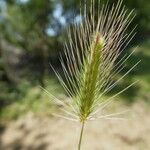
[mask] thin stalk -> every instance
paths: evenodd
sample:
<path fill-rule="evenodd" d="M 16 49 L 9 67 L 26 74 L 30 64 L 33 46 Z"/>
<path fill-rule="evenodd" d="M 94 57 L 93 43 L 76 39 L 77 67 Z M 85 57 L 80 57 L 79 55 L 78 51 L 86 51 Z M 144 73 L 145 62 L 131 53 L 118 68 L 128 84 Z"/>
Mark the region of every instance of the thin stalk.
<path fill-rule="evenodd" d="M 83 134 L 85 122 L 83 120 L 82 125 L 80 135 L 79 143 L 78 146 L 78 150 L 81 150 L 81 146 Z"/>

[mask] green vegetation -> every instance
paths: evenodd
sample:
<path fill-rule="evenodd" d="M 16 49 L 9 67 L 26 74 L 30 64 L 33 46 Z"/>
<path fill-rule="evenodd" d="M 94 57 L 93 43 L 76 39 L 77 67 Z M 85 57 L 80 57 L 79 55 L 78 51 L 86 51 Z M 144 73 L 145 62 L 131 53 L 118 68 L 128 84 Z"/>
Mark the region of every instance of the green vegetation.
<path fill-rule="evenodd" d="M 125 87 L 131 83 L 137 80 L 138 82 L 137 84 L 126 91 L 120 95 L 122 98 L 124 100 L 128 102 L 133 102 L 137 100 L 145 100 L 146 102 L 150 102 L 149 92 L 150 90 L 150 69 L 149 65 L 150 61 L 150 40 L 147 40 L 137 47 L 134 47 L 130 48 L 129 52 L 132 52 L 134 49 L 135 51 L 131 59 L 126 63 L 125 68 L 122 73 L 126 70 L 130 68 L 138 61 L 136 60 L 141 60 L 141 61 L 137 67 L 129 74 L 127 78 L 126 78 L 121 82 L 119 84 L 112 92 L 112 93 L 118 91 L 124 87 Z"/>
<path fill-rule="evenodd" d="M 51 114 L 56 108 L 56 106 L 52 105 L 52 98 L 49 97 L 43 90 L 40 86 L 31 86 L 27 81 L 23 83 L 22 82 L 21 86 L 18 86 L 16 90 L 12 89 L 14 90 L 10 91 L 10 87 L 4 85 L 5 89 L 2 86 L 0 89 L 2 91 L 0 94 L 0 99 L 1 104 L 3 104 L 1 107 L 0 116 L 0 120 L 4 121 L 8 121 L 14 119 L 16 119 L 21 116 L 24 115 L 29 112 L 32 112 L 38 115 L 51 115 Z M 63 89 L 61 87 L 58 83 L 56 79 L 55 80 L 54 77 L 51 79 L 49 78 L 45 79 L 45 89 L 55 95 L 64 99 L 63 93 L 64 93 Z M 5 104 L 3 103 L 6 102 Z M 4 108 L 3 106 L 4 104 Z"/>
<path fill-rule="evenodd" d="M 0 82 L 0 97 L 1 109 L 0 114 L 1 112 L 0 119 L 3 120 L 9 120 L 16 119 L 30 111 L 37 113 L 35 114 L 43 115 L 41 114 L 50 115 L 54 111 L 55 107 L 51 102 L 51 98 L 42 90 L 41 90 L 40 86 L 31 86 L 31 84 L 27 82 L 22 83 L 21 85 L 14 89 L 14 87 L 4 82 Z M 143 100 L 149 103 L 150 103 L 150 97 L 149 93 L 150 89 L 150 70 L 149 66 L 150 54 L 150 41 L 148 40 L 149 41 L 145 42 L 141 45 L 137 49 L 135 53 L 132 57 L 133 57 L 132 62 L 128 62 L 130 68 L 131 63 L 136 63 L 134 62 L 138 59 L 142 60 L 138 67 L 133 70 L 126 79 L 125 81 L 121 82 L 117 88 L 115 88 L 114 93 L 120 90 L 131 83 L 136 80 L 140 81 L 134 86 L 120 95 L 121 99 L 124 99 L 125 101 L 132 102 L 138 100 Z M 47 81 L 45 78 L 46 88 L 47 91 L 51 91 L 54 95 L 58 95 L 61 94 L 63 99 L 63 95 L 64 91 L 60 85 L 54 77 L 50 77 L 52 78 L 47 78 Z M 134 49 L 132 48 L 129 50 L 131 51 Z"/>
<path fill-rule="evenodd" d="M 53 76 L 53 72 L 49 64 L 50 63 L 60 71 L 59 52 L 63 51 L 64 38 L 66 40 L 66 30 L 70 24 L 72 25 L 74 18 L 78 23 L 80 20 L 79 16 L 80 0 L 60 0 L 62 1 L 54 0 L 45 1 L 43 0 L 0 0 L 0 118 L 3 120 L 8 120 L 15 119 L 25 114 L 29 111 L 33 111 L 37 114 L 50 114 L 54 109 L 49 100 L 49 98 L 39 86 L 42 86 L 56 95 L 62 95 L 59 93 L 64 93 L 60 85 Z M 131 52 L 137 43 L 141 43 L 132 57 L 126 64 L 125 69 L 119 74 L 117 78 L 123 74 L 128 69 L 139 60 L 142 62 L 130 73 L 128 77 L 123 80 L 110 94 L 115 93 L 138 79 L 139 82 L 121 95 L 121 99 L 128 102 L 133 102 L 140 99 L 149 102 L 150 100 L 150 69 L 149 65 L 150 59 L 150 18 L 149 12 L 150 8 L 150 4 L 149 0 L 124 0 L 124 3 L 129 10 L 134 9 L 137 16 L 130 28 L 138 24 L 137 32 L 138 32 L 133 41 L 129 46 L 127 53 Z M 107 0 L 101 0 L 104 2 Z"/>

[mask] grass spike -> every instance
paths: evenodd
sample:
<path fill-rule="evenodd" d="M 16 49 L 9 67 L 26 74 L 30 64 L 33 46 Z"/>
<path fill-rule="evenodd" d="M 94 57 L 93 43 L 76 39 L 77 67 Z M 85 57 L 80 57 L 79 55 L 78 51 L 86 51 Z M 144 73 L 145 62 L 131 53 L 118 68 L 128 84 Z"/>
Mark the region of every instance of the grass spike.
<path fill-rule="evenodd" d="M 80 15 L 81 21 L 77 23 L 74 20 L 74 26 L 68 29 L 68 39 L 65 44 L 65 49 L 64 56 L 61 57 L 61 63 L 65 80 L 61 76 L 58 72 L 54 70 L 61 84 L 64 88 L 70 98 L 69 104 L 66 105 L 62 110 L 65 114 L 64 116 L 60 115 L 56 115 L 70 120 L 77 121 L 81 121 L 81 130 L 79 143 L 78 150 L 80 150 L 82 141 L 83 133 L 86 121 L 89 120 L 96 119 L 95 116 L 109 105 L 110 105 L 114 98 L 135 84 L 135 82 L 131 84 L 111 97 L 104 101 L 102 96 L 106 94 L 110 91 L 123 79 L 140 63 L 138 62 L 119 78 L 117 81 L 113 82 L 113 80 L 117 75 L 125 67 L 122 67 L 126 62 L 131 57 L 132 53 L 128 55 L 122 56 L 123 51 L 128 45 L 134 36 L 135 27 L 131 32 L 126 34 L 128 28 L 132 22 L 135 16 L 132 11 L 129 12 L 123 4 L 123 0 L 118 0 L 117 4 L 113 4 L 110 6 L 108 0 L 106 4 L 104 4 L 99 0 L 92 0 L 88 1 L 84 0 L 84 4 L 80 3 Z M 96 118 L 103 119 L 109 119 L 120 120 L 123 118 L 115 117 L 115 114 L 109 114 L 107 115 L 100 116 Z"/>

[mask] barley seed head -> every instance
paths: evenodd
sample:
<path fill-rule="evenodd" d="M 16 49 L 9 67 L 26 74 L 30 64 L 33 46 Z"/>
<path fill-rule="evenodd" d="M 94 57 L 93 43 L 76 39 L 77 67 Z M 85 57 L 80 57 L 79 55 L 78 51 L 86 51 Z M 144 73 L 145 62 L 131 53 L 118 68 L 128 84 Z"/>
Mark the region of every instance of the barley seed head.
<path fill-rule="evenodd" d="M 66 92 L 70 98 L 70 100 L 67 104 L 60 100 L 54 98 L 56 103 L 60 102 L 65 106 L 62 110 L 67 115 L 63 118 L 69 118 L 72 120 L 77 120 L 83 122 L 90 119 L 95 118 L 99 111 L 106 107 L 110 102 L 110 100 L 131 86 L 131 85 L 116 94 L 106 101 L 103 100 L 103 96 L 114 88 L 118 83 L 122 79 L 139 63 L 136 64 L 121 77 L 116 81 L 113 80 L 118 73 L 124 68 L 123 65 L 130 57 L 132 55 L 126 56 L 121 55 L 124 50 L 134 36 L 134 29 L 129 33 L 126 32 L 128 27 L 134 18 L 133 11 L 129 12 L 122 4 L 122 0 L 119 0 L 117 4 L 113 4 L 111 7 L 107 4 L 103 5 L 99 0 L 91 0 L 90 5 L 84 4 L 84 11 L 81 11 L 80 17 L 82 18 L 80 23 L 74 22 L 74 27 L 70 27 L 68 31 L 68 40 L 65 45 L 65 57 L 61 57 L 61 62 L 65 80 L 61 76 L 61 75 L 54 70 L 60 82 L 64 88 Z M 118 59 L 120 55 L 122 58 Z"/>

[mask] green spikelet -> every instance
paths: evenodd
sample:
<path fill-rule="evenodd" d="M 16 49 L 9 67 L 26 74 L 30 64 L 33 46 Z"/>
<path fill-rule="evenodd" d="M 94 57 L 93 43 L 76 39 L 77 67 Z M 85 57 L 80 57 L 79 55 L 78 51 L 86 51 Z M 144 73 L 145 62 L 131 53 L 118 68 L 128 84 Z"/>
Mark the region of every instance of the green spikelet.
<path fill-rule="evenodd" d="M 123 68 L 123 64 L 129 59 L 132 54 L 123 56 L 122 53 L 131 40 L 134 36 L 134 28 L 131 33 L 125 34 L 128 28 L 134 17 L 133 12 L 134 11 L 128 12 L 122 4 L 122 0 L 119 0 L 117 4 L 114 4 L 111 8 L 108 4 L 104 5 L 100 5 L 100 0 L 91 0 L 89 5 L 85 3 L 84 11 L 81 11 L 80 18 L 81 16 L 81 21 L 79 24 L 75 22 L 74 26 L 69 28 L 68 32 L 68 39 L 65 44 L 65 49 L 64 54 L 61 58 L 62 71 L 63 75 L 58 73 L 53 69 L 60 82 L 70 99 L 71 100 L 66 103 L 52 95 L 51 96 L 56 104 L 58 103 L 63 105 L 65 107 L 61 109 L 64 115 L 57 115 L 65 118 L 70 120 L 83 122 L 94 119 L 99 118 L 99 114 L 100 110 L 106 107 L 106 105 L 110 103 L 109 101 L 130 87 L 132 84 L 108 99 L 105 103 L 103 100 L 103 96 L 110 92 L 119 82 L 121 80 L 125 77 L 137 66 L 139 62 L 136 63 L 136 64 L 117 80 L 115 81 L 117 74 L 121 72 Z M 97 5 L 99 8 L 95 9 Z M 65 80 L 61 77 L 65 77 Z"/>
<path fill-rule="evenodd" d="M 102 50 L 104 46 L 104 40 L 98 35 L 97 34 L 94 38 L 92 43 L 91 46 L 88 58 L 87 59 L 85 70 L 83 74 L 83 81 L 81 86 L 80 97 L 81 95 L 80 100 L 81 104 L 80 105 L 80 121 L 83 122 L 85 121 L 91 112 L 91 109 L 96 95 L 95 94 L 96 86 L 98 78 L 99 73 L 99 69 L 101 61 L 101 58 Z"/>
<path fill-rule="evenodd" d="M 106 115 L 102 114 L 102 110 L 106 108 L 112 101 L 115 97 L 129 88 L 137 82 L 132 83 L 128 86 L 104 101 L 103 96 L 110 92 L 120 81 L 124 78 L 137 66 L 140 61 L 134 65 L 117 80 L 117 75 L 121 72 L 124 67 L 124 63 L 130 58 L 132 54 L 123 56 L 123 52 L 126 47 L 134 36 L 134 29 L 130 33 L 126 34 L 128 28 L 134 17 L 133 12 L 134 11 L 128 12 L 122 4 L 122 0 L 118 0 L 118 4 L 113 4 L 111 7 L 107 4 L 102 6 L 100 0 L 90 0 L 92 1 L 88 4 L 89 1 L 86 1 L 84 8 L 80 15 L 81 19 L 81 23 L 75 23 L 74 26 L 69 28 L 68 33 L 68 40 L 65 44 L 65 48 L 64 57 L 62 56 L 61 60 L 62 70 L 63 75 L 58 73 L 53 69 L 60 82 L 70 99 L 70 100 L 66 102 L 57 98 L 53 94 L 50 95 L 53 99 L 56 104 L 60 104 L 64 107 L 59 107 L 62 111 L 63 115 L 59 114 L 54 114 L 57 116 L 62 117 L 69 120 L 76 121 L 80 121 L 81 125 L 81 130 L 79 142 L 78 146 L 78 150 L 81 150 L 82 137 L 85 123 L 89 120 L 102 119 L 120 119 L 120 117 L 114 117 L 123 113 L 112 114 Z M 65 80 L 61 77 L 64 76 Z"/>

